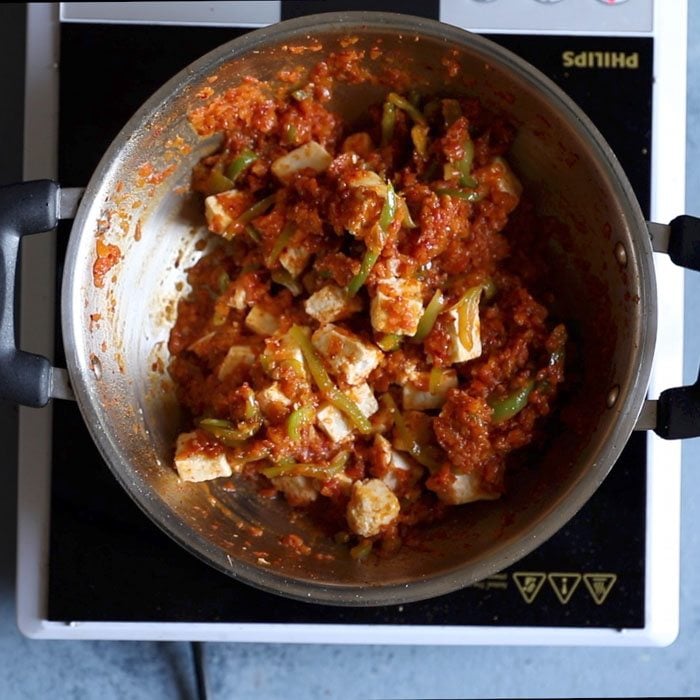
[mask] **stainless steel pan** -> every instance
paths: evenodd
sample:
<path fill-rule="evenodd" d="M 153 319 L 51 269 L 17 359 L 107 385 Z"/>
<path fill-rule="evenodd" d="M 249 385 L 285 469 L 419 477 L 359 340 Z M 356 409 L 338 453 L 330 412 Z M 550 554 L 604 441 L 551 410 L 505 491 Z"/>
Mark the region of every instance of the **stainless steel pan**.
<path fill-rule="evenodd" d="M 62 328 L 70 385 L 94 440 L 118 480 L 151 519 L 190 552 L 238 580 L 278 594 L 309 601 L 345 605 L 375 605 L 413 601 L 443 594 L 474 582 L 515 562 L 560 529 L 593 494 L 614 464 L 638 420 L 667 438 L 700 434 L 697 386 L 668 391 L 657 402 L 645 402 L 655 343 L 657 309 L 652 249 L 672 249 L 674 260 L 698 268 L 698 223 L 682 217 L 670 227 L 646 224 L 629 183 L 607 143 L 576 105 L 534 68 L 494 43 L 451 26 L 413 17 L 376 13 L 321 14 L 286 22 L 240 37 L 198 60 L 161 88 L 129 121 L 104 156 L 79 202 L 65 262 L 61 300 Z M 354 49 L 384 48 L 382 58 L 365 62 L 375 72 L 390 66 L 404 70 L 418 89 L 473 95 L 498 112 L 507 113 L 519 129 L 511 160 L 542 213 L 556 217 L 562 225 L 549 244 L 555 265 L 559 308 L 576 340 L 575 381 L 563 407 L 560 430 L 537 464 L 512 476 L 504 499 L 457 508 L 449 520 L 427 532 L 420 548 L 404 547 L 395 557 L 359 564 L 302 518 L 292 519 L 284 502 L 261 502 L 242 485 L 233 494 L 213 484 L 181 484 L 171 466 L 179 415 L 167 373 L 167 338 L 178 296 L 186 290 L 185 271 L 204 252 L 198 242 L 205 237 L 199 208 L 188 187 L 192 165 L 217 146 L 216 139 L 199 140 L 185 117 L 213 89 L 217 94 L 249 75 L 272 82 L 282 67 L 311 66 L 351 35 L 359 38 Z M 59 217 L 70 214 L 80 194 L 47 182 L 21 184 L 0 190 L 0 249 L 3 274 L 0 292 L 0 394 L 17 402 L 38 406 L 65 392 L 62 372 L 16 348 L 13 322 L 14 270 L 21 235 L 52 229 Z M 383 93 L 378 85 L 340 85 L 334 105 L 351 119 Z M 291 530 L 300 534 L 316 553 L 333 555 L 329 558 L 294 555 L 278 541 Z M 94 275 L 97 255 L 112 254 L 114 263 L 102 277 Z M 321 51 L 289 51 L 309 44 L 320 44 Z M 444 61 L 453 61 L 456 69 L 448 75 Z"/>

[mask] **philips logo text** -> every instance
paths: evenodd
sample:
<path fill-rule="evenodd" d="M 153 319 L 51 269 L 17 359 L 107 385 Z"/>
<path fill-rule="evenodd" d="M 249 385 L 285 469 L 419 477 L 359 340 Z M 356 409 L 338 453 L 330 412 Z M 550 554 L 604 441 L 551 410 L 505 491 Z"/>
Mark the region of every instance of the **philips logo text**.
<path fill-rule="evenodd" d="M 586 51 L 582 52 L 566 51 L 562 55 L 562 62 L 564 67 L 587 68 L 626 69 L 637 69 L 639 66 L 639 54 L 636 52 L 632 53 L 605 51 Z"/>

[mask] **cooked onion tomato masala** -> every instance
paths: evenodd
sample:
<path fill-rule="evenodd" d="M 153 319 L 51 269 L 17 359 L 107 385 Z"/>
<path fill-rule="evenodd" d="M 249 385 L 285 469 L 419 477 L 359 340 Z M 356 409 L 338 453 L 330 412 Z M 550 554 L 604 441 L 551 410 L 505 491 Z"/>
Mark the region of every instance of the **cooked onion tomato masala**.
<path fill-rule="evenodd" d="M 474 501 L 496 499 L 504 493 L 514 454 L 542 440 L 564 376 L 566 330 L 551 310 L 546 259 L 537 240 L 541 227 L 507 158 L 516 130 L 472 98 L 392 92 L 351 124 L 330 109 L 327 86 L 311 83 L 272 93 L 255 80 L 247 80 L 189 115 L 199 134 L 224 133 L 221 149 L 196 164 L 192 188 L 202 194 L 202 213 L 217 245 L 187 272 L 191 290 L 180 302 L 169 342 L 171 375 L 191 421 L 175 445 L 175 466 L 182 480 L 253 479 L 262 497 L 283 497 L 295 508 L 304 509 L 359 560 L 372 551 L 391 552 L 423 524 L 439 520 L 449 510 Z"/>

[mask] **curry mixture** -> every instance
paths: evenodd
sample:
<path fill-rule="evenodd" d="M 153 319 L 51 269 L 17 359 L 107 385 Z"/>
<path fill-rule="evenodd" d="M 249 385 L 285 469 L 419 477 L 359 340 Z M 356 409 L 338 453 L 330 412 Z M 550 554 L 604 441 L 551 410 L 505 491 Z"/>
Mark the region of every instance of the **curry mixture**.
<path fill-rule="evenodd" d="M 308 82 L 274 94 L 251 78 L 189 115 L 199 134 L 223 133 L 221 149 L 197 163 L 192 186 L 201 196 L 206 225 L 219 244 L 187 272 L 192 291 L 180 301 L 170 337 L 170 374 L 192 422 L 177 440 L 174 463 L 183 481 L 201 481 L 225 477 L 256 479 L 261 497 L 284 497 L 295 508 L 306 509 L 338 541 L 347 542 L 354 557 L 395 549 L 412 529 L 440 519 L 449 508 L 503 495 L 512 454 L 541 439 L 564 377 L 566 327 L 555 321 L 546 287 L 548 267 L 537 242 L 543 231 L 507 158 L 516 131 L 506 120 L 487 111 L 473 98 L 391 92 L 354 124 L 329 110 L 327 84 L 312 74 Z"/>

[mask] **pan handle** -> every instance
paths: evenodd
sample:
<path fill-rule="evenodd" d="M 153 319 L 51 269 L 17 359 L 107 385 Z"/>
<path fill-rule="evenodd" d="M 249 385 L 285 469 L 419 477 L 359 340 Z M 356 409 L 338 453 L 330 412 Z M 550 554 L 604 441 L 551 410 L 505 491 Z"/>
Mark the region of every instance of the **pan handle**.
<path fill-rule="evenodd" d="M 40 407 L 46 405 L 51 397 L 72 398 L 66 370 L 53 367 L 48 358 L 21 350 L 17 347 L 16 319 L 16 299 L 17 273 L 20 257 L 20 244 L 23 236 L 50 231 L 55 228 L 60 218 L 70 218 L 74 213 L 82 191 L 70 189 L 62 190 L 57 183 L 49 180 L 39 180 L 0 187 L 0 398 L 31 407 Z"/>
<path fill-rule="evenodd" d="M 641 429 L 653 429 L 660 437 L 668 439 L 682 439 L 700 436 L 700 373 L 698 379 L 691 385 L 671 388 L 662 392 L 656 401 L 646 401 L 636 428 Z M 700 218 L 685 215 L 674 218 L 668 225 L 647 223 L 654 251 L 667 253 L 675 264 L 691 270 L 700 271 Z"/>

